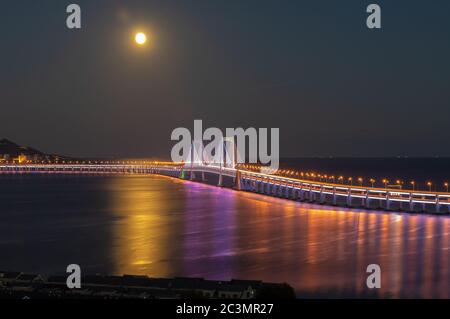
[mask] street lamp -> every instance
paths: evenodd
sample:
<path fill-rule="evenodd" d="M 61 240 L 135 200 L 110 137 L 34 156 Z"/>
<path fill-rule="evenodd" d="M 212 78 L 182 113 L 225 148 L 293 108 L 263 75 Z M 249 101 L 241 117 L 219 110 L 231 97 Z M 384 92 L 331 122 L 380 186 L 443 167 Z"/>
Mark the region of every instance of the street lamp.
<path fill-rule="evenodd" d="M 353 181 L 352 177 L 349 177 L 348 180 L 350 185 L 352 186 L 352 179 Z"/>
<path fill-rule="evenodd" d="M 447 194 L 449 191 L 449 183 L 447 182 L 445 182 L 444 185 L 446 189 Z"/>
<path fill-rule="evenodd" d="M 342 183 L 341 184 L 343 183 L 343 176 L 339 176 L 338 180 Z"/>
<path fill-rule="evenodd" d="M 412 189 L 414 192 L 415 188 L 415 181 L 411 181 L 410 184 L 412 185 Z"/>
<path fill-rule="evenodd" d="M 370 180 L 370 182 L 373 189 L 374 187 L 374 185 L 375 181 L 372 177 Z"/>
<path fill-rule="evenodd" d="M 358 183 L 359 182 L 361 187 L 362 187 L 363 181 L 363 180 L 360 176 L 358 179 Z"/>
<path fill-rule="evenodd" d="M 383 179 L 382 181 L 386 189 L 387 189 L 387 184 L 390 182 L 386 179 Z"/>
<path fill-rule="evenodd" d="M 400 180 L 398 180 L 397 179 L 396 184 L 399 185 L 400 189 L 402 189 L 403 182 Z"/>
<path fill-rule="evenodd" d="M 432 182 L 427 182 L 427 185 L 429 188 L 430 193 L 432 191 L 431 186 L 432 188 Z"/>

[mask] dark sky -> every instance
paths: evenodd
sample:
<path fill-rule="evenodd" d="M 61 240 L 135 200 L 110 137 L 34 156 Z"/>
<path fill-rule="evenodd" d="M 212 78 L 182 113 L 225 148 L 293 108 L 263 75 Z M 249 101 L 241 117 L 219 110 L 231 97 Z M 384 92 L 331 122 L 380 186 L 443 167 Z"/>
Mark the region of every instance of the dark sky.
<path fill-rule="evenodd" d="M 47 151 L 76 156 L 115 156 L 120 157 L 161 156 L 168 157 L 173 144 L 170 140 L 171 131 L 178 126 L 192 127 L 194 119 L 202 119 L 205 126 L 230 127 L 280 127 L 280 151 L 282 156 L 423 156 L 450 156 L 450 0 L 419 1 L 405 0 L 388 1 L 370 0 L 323 1 L 199 0 L 188 1 L 40 0 L 2 0 L 0 11 L 0 136 Z M 366 7 L 370 2 L 382 5 L 382 30 L 369 30 L 366 26 Z M 82 30 L 67 30 L 65 7 L 72 2 L 82 7 Z M 152 45 L 139 49 L 129 40 L 137 28 L 149 31 Z"/>

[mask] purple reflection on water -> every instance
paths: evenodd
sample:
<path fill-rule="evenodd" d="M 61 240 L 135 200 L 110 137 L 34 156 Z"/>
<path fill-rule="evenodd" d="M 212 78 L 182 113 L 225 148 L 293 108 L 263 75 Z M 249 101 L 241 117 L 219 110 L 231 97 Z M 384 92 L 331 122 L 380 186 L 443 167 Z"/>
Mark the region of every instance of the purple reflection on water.
<path fill-rule="evenodd" d="M 185 200 L 186 211 L 190 212 L 190 216 L 185 224 L 185 239 L 183 243 L 185 254 L 183 265 L 183 269 L 194 276 L 208 277 L 212 275 L 222 278 L 231 278 L 234 273 L 233 268 L 233 260 L 227 258 L 233 255 L 234 251 L 234 232 L 235 198 L 233 190 L 211 187 L 205 187 L 205 185 L 193 182 L 186 182 L 186 202 Z M 207 262 L 198 263 L 205 258 L 214 258 L 215 260 L 212 273 L 210 270 Z M 208 192 L 209 196 L 203 201 L 199 201 L 198 196 L 202 196 L 203 192 Z M 206 235 L 207 239 L 203 240 Z"/>
<path fill-rule="evenodd" d="M 301 296 L 341 296 L 418 297 L 447 297 L 449 293 L 449 218 L 445 216 L 416 215 L 347 209 L 300 203 L 253 194 L 221 189 L 205 185 L 188 183 L 186 187 L 186 211 L 199 213 L 199 207 L 204 207 L 204 213 L 216 222 L 212 222 L 202 214 L 195 224 L 196 242 L 204 248 L 200 251 L 193 248 L 191 238 L 183 244 L 189 255 L 183 262 L 191 274 L 218 279 L 243 278 L 287 282 L 294 286 Z M 382 271 L 382 290 L 369 290 L 366 286 L 366 266 L 373 263 L 380 264 Z M 191 225 L 185 225 L 190 230 Z"/>

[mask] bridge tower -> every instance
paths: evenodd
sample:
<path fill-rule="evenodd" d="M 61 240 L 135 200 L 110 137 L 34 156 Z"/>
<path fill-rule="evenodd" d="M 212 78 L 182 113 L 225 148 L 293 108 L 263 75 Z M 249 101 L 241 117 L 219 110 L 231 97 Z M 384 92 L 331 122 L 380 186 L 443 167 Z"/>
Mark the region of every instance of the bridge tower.
<path fill-rule="evenodd" d="M 214 164 L 219 165 L 219 173 L 218 186 L 223 186 L 223 169 L 229 168 L 236 169 L 236 147 L 234 137 L 224 137 L 220 143 L 215 156 Z"/>

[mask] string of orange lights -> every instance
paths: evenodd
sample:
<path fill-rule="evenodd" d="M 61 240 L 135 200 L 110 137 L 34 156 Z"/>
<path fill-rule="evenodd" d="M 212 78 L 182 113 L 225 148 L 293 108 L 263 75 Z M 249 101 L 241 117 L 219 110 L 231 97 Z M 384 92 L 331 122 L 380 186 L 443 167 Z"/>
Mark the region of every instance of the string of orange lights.
<path fill-rule="evenodd" d="M 368 182 L 373 187 L 383 184 L 384 188 L 389 188 L 404 189 L 405 186 L 405 181 L 396 178 L 393 184 L 389 179 L 385 178 L 378 180 L 371 178 L 367 178 L 359 177 L 355 179 L 352 176 L 348 177 L 341 175 L 320 174 L 315 172 L 304 172 L 291 169 L 283 169 L 277 171 L 274 175 L 289 177 L 294 177 L 312 181 L 329 182 L 340 184 L 352 185 L 355 180 L 358 186 L 364 186 Z M 409 185 L 413 191 L 420 189 L 420 186 L 426 186 L 429 191 L 432 191 L 433 186 L 438 186 L 431 181 L 426 181 L 423 185 L 414 180 L 410 180 L 406 185 Z M 259 165 L 254 165 L 238 164 L 239 168 L 257 172 L 263 167 Z M 447 193 L 449 190 L 449 182 L 446 181 L 442 183 L 443 190 L 444 188 Z"/>

